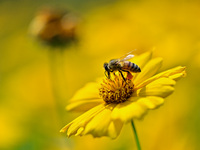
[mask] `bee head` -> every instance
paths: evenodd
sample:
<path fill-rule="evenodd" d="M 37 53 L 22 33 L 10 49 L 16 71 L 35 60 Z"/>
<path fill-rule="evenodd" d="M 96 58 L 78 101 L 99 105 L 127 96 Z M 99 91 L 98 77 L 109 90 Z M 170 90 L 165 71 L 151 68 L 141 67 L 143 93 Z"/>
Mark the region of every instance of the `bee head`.
<path fill-rule="evenodd" d="M 109 72 L 108 63 L 104 63 L 104 69 Z"/>

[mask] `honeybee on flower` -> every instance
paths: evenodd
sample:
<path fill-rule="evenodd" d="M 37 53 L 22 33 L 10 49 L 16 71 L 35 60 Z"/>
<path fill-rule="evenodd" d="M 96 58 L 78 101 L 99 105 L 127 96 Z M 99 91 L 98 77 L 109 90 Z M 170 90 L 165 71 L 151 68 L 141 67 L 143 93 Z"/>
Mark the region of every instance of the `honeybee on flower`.
<path fill-rule="evenodd" d="M 147 52 L 133 58 L 133 62 L 137 64 L 143 70 L 139 73 L 132 72 L 133 78 L 128 80 L 126 72 L 117 72 L 114 74 L 110 74 L 110 79 L 106 78 L 108 77 L 103 78 L 101 82 L 94 82 L 86 84 L 86 86 L 79 90 L 70 101 L 69 104 L 66 108 L 71 111 L 84 111 L 84 113 L 61 129 L 60 132 L 67 132 L 68 137 L 72 135 L 81 136 L 85 135 L 90 134 L 96 137 L 108 136 L 114 139 L 118 136 L 124 123 L 131 122 L 133 127 L 133 120 L 142 118 L 149 110 L 156 109 L 164 103 L 164 98 L 168 96 L 173 93 L 175 84 L 177 80 L 185 76 L 185 67 L 179 66 L 160 73 L 156 74 L 160 68 L 162 64 L 162 58 L 152 58 L 152 52 Z"/>
<path fill-rule="evenodd" d="M 132 79 L 133 76 L 132 75 L 130 72 L 135 72 L 133 73 L 141 72 L 141 70 L 139 66 L 134 63 L 133 63 L 129 61 L 127 61 L 135 56 L 133 54 L 134 50 L 126 54 L 118 59 L 113 59 L 108 62 L 110 63 L 104 63 L 105 74 L 108 79 L 110 79 L 110 72 L 119 71 L 119 72 L 123 78 L 124 80 L 125 81 L 126 81 L 125 77 L 123 75 L 122 71 L 127 72 L 127 77 L 128 79 Z"/>

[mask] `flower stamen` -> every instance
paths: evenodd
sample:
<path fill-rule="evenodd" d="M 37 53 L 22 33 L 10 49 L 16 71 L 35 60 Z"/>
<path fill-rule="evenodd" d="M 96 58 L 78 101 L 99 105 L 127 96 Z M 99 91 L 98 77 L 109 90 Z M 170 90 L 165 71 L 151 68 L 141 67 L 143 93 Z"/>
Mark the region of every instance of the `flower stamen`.
<path fill-rule="evenodd" d="M 102 86 L 99 90 L 99 94 L 102 98 L 107 104 L 114 103 L 121 103 L 126 101 L 131 95 L 133 93 L 134 85 L 132 81 L 128 79 L 127 78 L 125 82 L 121 75 L 114 75 L 113 78 L 113 80 L 106 78 L 104 78 L 102 83 L 101 86 Z"/>

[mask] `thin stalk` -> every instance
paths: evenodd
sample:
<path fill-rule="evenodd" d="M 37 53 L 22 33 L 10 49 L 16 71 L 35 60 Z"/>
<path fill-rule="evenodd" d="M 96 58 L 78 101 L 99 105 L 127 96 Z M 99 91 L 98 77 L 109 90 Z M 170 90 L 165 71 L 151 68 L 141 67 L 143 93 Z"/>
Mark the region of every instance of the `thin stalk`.
<path fill-rule="evenodd" d="M 136 130 L 133 120 L 131 120 L 131 123 L 135 137 L 137 148 L 138 150 L 142 150 L 141 149 L 138 136 Z"/>

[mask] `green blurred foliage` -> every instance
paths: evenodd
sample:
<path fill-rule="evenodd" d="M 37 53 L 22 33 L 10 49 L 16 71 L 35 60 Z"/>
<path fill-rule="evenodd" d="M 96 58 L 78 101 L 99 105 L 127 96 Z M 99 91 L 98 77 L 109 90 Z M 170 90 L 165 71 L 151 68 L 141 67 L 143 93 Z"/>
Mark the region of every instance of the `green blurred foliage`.
<path fill-rule="evenodd" d="M 90 0 L 84 1 L 79 0 L 75 1 L 54 0 L 48 1 L 24 1 L 20 0 L 12 1 L 0 1 L 0 86 L 0 149 L 11 150 L 23 150 L 28 149 L 32 150 L 79 149 L 113 149 L 118 150 L 127 149 L 127 150 L 136 148 L 130 125 L 126 124 L 117 140 L 111 140 L 108 138 L 95 139 L 90 136 L 67 138 L 58 132 L 62 127 L 74 118 L 79 115 L 66 112 L 65 107 L 68 101 L 78 89 L 82 87 L 86 82 L 94 81 L 97 77 L 102 76 L 104 71 L 102 66 L 104 62 L 112 58 L 118 57 L 133 49 L 138 49 L 135 54 L 154 49 L 154 56 L 160 56 L 164 58 L 163 70 L 180 65 L 187 65 L 187 77 L 177 83 L 175 93 L 167 99 L 165 104 L 158 109 L 150 112 L 142 121 L 135 121 L 141 143 L 142 148 L 155 150 L 164 149 L 184 150 L 185 149 L 199 149 L 200 128 L 199 94 L 200 86 L 199 73 L 200 65 L 200 21 L 198 18 L 200 14 L 199 8 L 200 4 L 198 1 L 159 1 L 155 0 L 147 1 L 94 1 Z M 39 8 L 45 5 L 64 9 L 67 8 L 79 14 L 82 18 L 82 22 L 79 27 L 79 39 L 78 43 L 74 43 L 62 49 L 56 49 L 40 43 L 28 34 L 29 25 L 34 16 Z"/>

